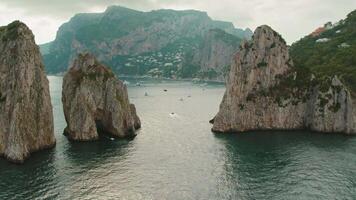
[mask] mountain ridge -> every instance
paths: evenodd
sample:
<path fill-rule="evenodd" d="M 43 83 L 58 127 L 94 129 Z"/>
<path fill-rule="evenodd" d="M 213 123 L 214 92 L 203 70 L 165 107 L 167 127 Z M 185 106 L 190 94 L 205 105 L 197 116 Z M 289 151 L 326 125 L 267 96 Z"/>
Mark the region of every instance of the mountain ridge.
<path fill-rule="evenodd" d="M 89 51 L 95 55 L 101 61 L 107 65 L 112 67 L 115 72 L 127 75 L 147 75 L 148 71 L 158 68 L 161 73 L 166 75 L 169 74 L 168 78 L 180 78 L 185 58 L 191 52 L 199 49 L 210 29 L 220 29 L 234 36 L 238 44 L 244 39 L 249 39 L 252 33 L 249 29 L 244 30 L 236 28 L 231 22 L 225 22 L 211 19 L 206 12 L 191 10 L 180 11 L 167 9 L 155 10 L 146 12 L 138 11 L 120 6 L 109 6 L 104 13 L 96 13 L 92 14 L 84 13 L 77 14 L 71 18 L 69 22 L 64 23 L 59 29 L 55 40 L 49 44 L 49 51 L 42 51 L 48 73 L 54 74 L 66 71 L 71 62 L 76 55 L 81 52 Z M 168 70 L 175 72 L 171 75 L 164 67 L 167 63 L 167 65 L 173 64 L 173 68 Z M 151 61 L 143 61 L 140 57 L 149 56 Z M 134 67 L 127 67 L 134 64 L 129 59 L 137 61 Z M 189 78 L 196 78 L 199 74 L 191 74 Z M 139 63 L 145 62 L 144 67 Z M 218 69 L 215 71 L 222 71 Z M 230 62 L 231 58 L 227 61 Z"/>

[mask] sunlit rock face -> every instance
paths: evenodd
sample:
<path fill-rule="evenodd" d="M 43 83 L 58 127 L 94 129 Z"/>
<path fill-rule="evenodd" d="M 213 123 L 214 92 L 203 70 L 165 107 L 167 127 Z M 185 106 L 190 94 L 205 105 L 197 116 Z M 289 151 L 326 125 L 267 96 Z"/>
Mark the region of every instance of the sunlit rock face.
<path fill-rule="evenodd" d="M 282 37 L 268 26 L 262 26 L 256 29 L 252 41 L 243 43 L 240 52 L 236 54 L 232 66 L 227 82 L 227 88 L 225 93 L 218 113 L 213 120 L 213 126 L 212 130 L 216 132 L 241 132 L 253 130 L 283 130 L 306 129 L 322 132 L 333 132 L 351 134 L 355 134 L 355 108 L 350 92 L 336 76 L 319 78 L 310 73 L 307 69 L 303 69 L 293 65 L 293 62 L 289 55 L 288 48 Z"/>
<path fill-rule="evenodd" d="M 53 116 L 49 90 L 49 83 L 45 74 L 44 67 L 39 49 L 34 40 L 34 36 L 29 28 L 24 24 L 18 21 L 16 21 L 6 26 L 0 28 L 0 124 L 0 154 L 12 162 L 22 163 L 32 152 L 55 146 L 55 141 L 53 123 Z"/>
<path fill-rule="evenodd" d="M 111 70 L 97 61 L 93 55 L 85 53 L 86 54 L 79 54 L 77 58 L 64 77 L 63 84 L 62 99 L 65 117 L 67 124 L 65 131 L 65 135 L 71 140 L 84 141 L 97 140 L 100 133 L 106 134 L 117 137 L 128 137 L 136 135 L 135 130 L 140 128 L 141 125 L 140 120 L 136 113 L 136 109 L 134 105 L 129 102 L 126 86 L 119 80 L 115 76 Z"/>

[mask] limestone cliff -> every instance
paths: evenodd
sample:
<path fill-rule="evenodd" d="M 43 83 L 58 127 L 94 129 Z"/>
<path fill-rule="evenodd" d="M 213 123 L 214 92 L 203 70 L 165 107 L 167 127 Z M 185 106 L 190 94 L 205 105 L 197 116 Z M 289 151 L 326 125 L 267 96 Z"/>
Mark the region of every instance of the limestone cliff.
<path fill-rule="evenodd" d="M 80 54 L 64 77 L 63 83 L 62 98 L 64 112 L 67 125 L 65 131 L 65 135 L 72 140 L 82 141 L 97 140 L 100 133 L 108 134 L 117 137 L 135 136 L 135 130 L 140 128 L 141 124 L 136 112 L 135 106 L 129 102 L 126 86 L 119 80 L 115 76 L 111 70 L 97 61 L 95 57 L 90 54 Z"/>
<path fill-rule="evenodd" d="M 51 147 L 55 145 L 55 140 L 53 126 L 53 120 L 52 107 L 50 99 L 49 84 L 44 71 L 44 67 L 39 49 L 35 43 L 33 34 L 27 26 L 19 21 L 15 21 L 7 26 L 0 28 L 0 110 L 0 154 L 4 156 L 11 161 L 16 162 L 22 162 L 33 152 L 42 149 Z"/>
<path fill-rule="evenodd" d="M 230 73 L 227 82 L 227 88 L 225 93 L 218 113 L 213 120 L 213 126 L 212 130 L 216 132 L 240 132 L 252 130 L 273 130 L 277 129 L 282 130 L 305 129 L 322 132 L 334 132 L 350 134 L 356 134 L 355 117 L 355 106 L 350 92 L 336 76 L 332 77 L 316 77 L 305 68 L 294 66 L 289 54 L 287 45 L 280 35 L 267 26 L 260 26 L 254 33 L 253 39 L 250 43 L 246 42 L 242 44 L 241 50 L 234 59 Z"/>
<path fill-rule="evenodd" d="M 191 63 L 201 67 L 197 74 L 197 78 L 208 80 L 223 81 L 225 80 L 225 76 L 228 74 L 233 56 L 234 56 L 239 49 L 239 46 L 241 42 L 241 39 L 220 29 L 213 29 L 208 31 L 200 48 L 197 49 Z"/>

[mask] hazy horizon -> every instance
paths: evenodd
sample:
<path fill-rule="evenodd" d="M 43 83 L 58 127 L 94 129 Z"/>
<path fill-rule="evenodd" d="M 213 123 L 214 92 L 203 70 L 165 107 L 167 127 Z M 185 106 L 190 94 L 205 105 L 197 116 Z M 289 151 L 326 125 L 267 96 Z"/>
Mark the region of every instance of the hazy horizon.
<path fill-rule="evenodd" d="M 253 0 L 248 2 L 240 0 L 222 0 L 218 2 L 211 0 L 205 1 L 189 0 L 146 0 L 104 0 L 106 1 L 92 0 L 87 2 L 79 1 L 61 0 L 63 1 L 54 0 L 49 3 L 44 0 L 36 0 L 25 2 L 18 0 L 3 0 L 0 4 L 0 25 L 3 26 L 15 20 L 20 20 L 24 22 L 33 30 L 38 44 L 46 43 L 54 40 L 59 26 L 66 22 L 77 13 L 97 13 L 104 12 L 107 7 L 113 5 L 121 6 L 142 11 L 148 11 L 162 9 L 187 10 L 197 10 L 207 12 L 211 19 L 232 22 L 238 28 L 249 28 L 253 31 L 257 27 L 266 23 L 280 33 L 286 40 L 290 44 L 298 40 L 329 21 L 335 22 L 345 18 L 348 13 L 356 9 L 356 1 L 350 0 L 342 0 L 338 2 L 330 0 L 302 0 L 290 2 L 286 2 L 281 0 Z"/>

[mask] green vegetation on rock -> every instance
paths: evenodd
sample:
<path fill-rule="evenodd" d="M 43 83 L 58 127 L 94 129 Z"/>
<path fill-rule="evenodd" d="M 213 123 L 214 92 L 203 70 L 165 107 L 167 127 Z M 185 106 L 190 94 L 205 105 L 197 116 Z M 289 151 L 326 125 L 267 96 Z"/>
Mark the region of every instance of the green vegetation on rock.
<path fill-rule="evenodd" d="M 2 96 L 4 95 L 0 92 L 0 102 L 4 102 L 6 99 L 6 95 Z"/>
<path fill-rule="evenodd" d="M 269 64 L 264 61 L 263 61 L 257 64 L 257 66 L 258 68 L 263 67 L 267 67 L 268 65 Z"/>
<path fill-rule="evenodd" d="M 342 20 L 336 24 L 326 27 L 324 32 L 318 35 L 310 35 L 293 44 L 291 47 L 290 52 L 294 62 L 295 66 L 309 69 L 314 74 L 318 77 L 331 76 L 337 75 L 351 90 L 354 94 L 356 91 L 356 11 L 354 11 L 349 14 L 345 20 Z"/>
<path fill-rule="evenodd" d="M 15 21 L 6 26 L 0 27 L 0 38 L 2 41 L 13 40 L 17 38 L 18 36 L 18 27 L 23 24 L 23 23 L 19 21 Z"/>

